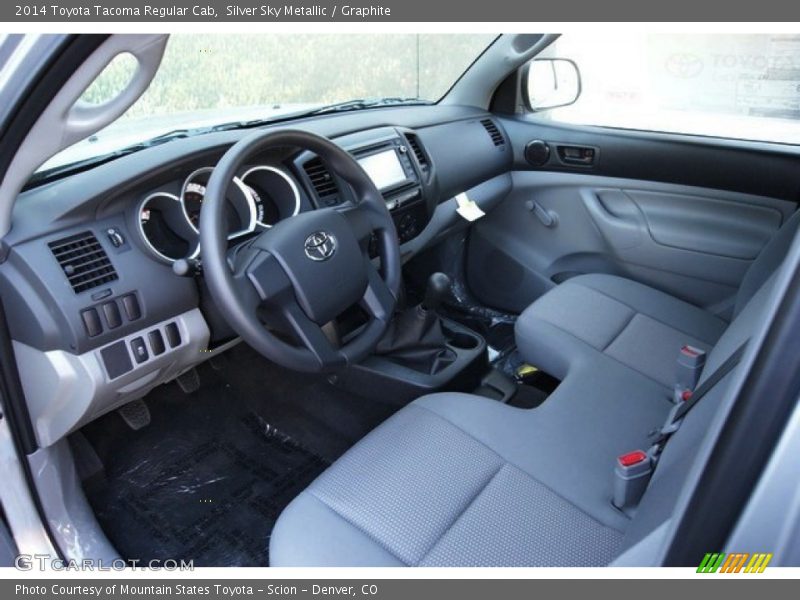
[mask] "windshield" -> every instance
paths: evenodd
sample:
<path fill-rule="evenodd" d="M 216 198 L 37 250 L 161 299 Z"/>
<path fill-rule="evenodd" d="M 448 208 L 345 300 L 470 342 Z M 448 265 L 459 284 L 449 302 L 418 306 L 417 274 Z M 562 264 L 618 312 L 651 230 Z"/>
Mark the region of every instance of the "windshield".
<path fill-rule="evenodd" d="M 496 36 L 484 34 L 323 35 L 315 34 L 196 35 L 180 34 L 170 38 L 161 66 L 149 88 L 128 111 L 108 127 L 56 155 L 41 167 L 42 171 L 105 155 L 178 129 L 204 128 L 234 121 L 267 120 L 299 114 L 332 104 L 358 99 L 373 102 L 388 98 L 394 102 L 439 100 Z M 82 96 L 86 102 L 100 103 L 113 96 L 126 82 L 131 64 L 119 59 L 113 62 Z"/>

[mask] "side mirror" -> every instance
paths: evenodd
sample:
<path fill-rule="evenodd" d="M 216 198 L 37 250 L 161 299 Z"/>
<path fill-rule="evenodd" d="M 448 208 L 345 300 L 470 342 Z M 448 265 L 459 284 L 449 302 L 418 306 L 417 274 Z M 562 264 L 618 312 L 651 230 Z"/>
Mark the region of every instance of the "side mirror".
<path fill-rule="evenodd" d="M 528 64 L 523 83 L 526 104 L 531 111 L 537 112 L 570 105 L 576 102 L 581 92 L 581 81 L 579 69 L 572 60 L 560 58 L 539 58 L 533 60 Z"/>

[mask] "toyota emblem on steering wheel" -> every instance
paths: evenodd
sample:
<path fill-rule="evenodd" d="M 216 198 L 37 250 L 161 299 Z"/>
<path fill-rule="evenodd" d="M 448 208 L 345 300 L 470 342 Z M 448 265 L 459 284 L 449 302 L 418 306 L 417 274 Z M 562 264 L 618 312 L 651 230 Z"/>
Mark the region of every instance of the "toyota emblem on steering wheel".
<path fill-rule="evenodd" d="M 312 260 L 317 261 L 325 261 L 332 257 L 336 250 L 336 241 L 333 236 L 323 231 L 318 231 L 308 236 L 304 243 L 305 255 Z"/>

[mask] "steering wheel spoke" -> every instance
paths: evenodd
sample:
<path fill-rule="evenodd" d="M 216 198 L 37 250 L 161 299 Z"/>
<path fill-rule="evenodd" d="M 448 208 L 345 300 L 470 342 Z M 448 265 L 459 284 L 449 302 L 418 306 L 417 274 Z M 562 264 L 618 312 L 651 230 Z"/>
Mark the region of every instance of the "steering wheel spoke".
<path fill-rule="evenodd" d="M 366 310 L 371 317 L 380 321 L 388 322 L 392 315 L 396 301 L 392 293 L 375 266 L 369 259 L 365 257 L 368 283 L 366 290 L 360 304 L 364 310 Z"/>
<path fill-rule="evenodd" d="M 332 343 L 323 331 L 321 326 L 309 319 L 302 309 L 296 302 L 288 301 L 281 308 L 284 317 L 299 340 L 315 357 L 319 362 L 321 366 L 334 367 L 346 365 L 346 359 L 339 349 L 334 347 Z"/>
<path fill-rule="evenodd" d="M 243 272 L 251 287 L 257 295 L 261 302 L 266 302 L 282 295 L 291 288 L 292 284 L 277 259 L 267 252 L 257 251 L 244 268 Z"/>

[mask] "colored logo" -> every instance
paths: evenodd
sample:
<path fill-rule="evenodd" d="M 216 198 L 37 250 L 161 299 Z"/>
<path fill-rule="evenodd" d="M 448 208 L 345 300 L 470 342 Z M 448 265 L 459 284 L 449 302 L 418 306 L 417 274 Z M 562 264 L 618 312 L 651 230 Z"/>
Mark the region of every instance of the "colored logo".
<path fill-rule="evenodd" d="M 767 567 L 773 555 L 772 553 L 731 553 L 727 554 L 723 553 L 706 553 L 697 570 L 698 573 L 763 573 Z"/>

